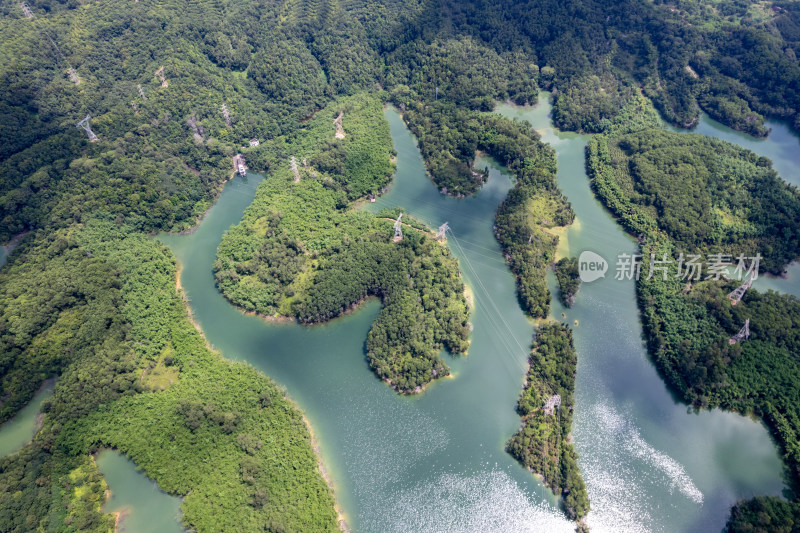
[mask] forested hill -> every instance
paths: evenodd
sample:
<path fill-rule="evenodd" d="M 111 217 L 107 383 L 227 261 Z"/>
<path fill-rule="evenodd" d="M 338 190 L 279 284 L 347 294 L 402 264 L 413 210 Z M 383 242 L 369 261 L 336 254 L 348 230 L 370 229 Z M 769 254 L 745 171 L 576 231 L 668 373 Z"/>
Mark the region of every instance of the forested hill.
<path fill-rule="evenodd" d="M 0 531 L 107 530 L 109 520 L 100 513 L 101 485 L 88 454 L 99 446 L 117 446 L 132 456 L 171 493 L 186 494 L 183 519 L 195 530 L 327 530 L 336 528 L 332 497 L 318 473 L 302 418 L 268 379 L 210 352 L 187 320 L 183 304 L 173 291 L 175 267 L 170 253 L 144 237 L 157 231 L 188 229 L 211 204 L 231 172 L 231 156 L 244 151 L 253 170 L 265 170 L 276 163 L 266 150 L 245 148 L 248 140 L 292 139 L 314 113 L 342 97 L 386 90 L 393 102 L 408 106 L 407 120 L 420 138 L 432 178 L 452 194 L 473 194 L 483 179 L 470 169 L 476 148 L 485 149 L 514 169 L 518 184 L 498 213 L 498 236 L 517 276 L 521 300 L 529 314 L 546 314 L 549 297 L 542 277 L 555 245 L 545 229 L 572 221 L 572 213 L 555 183 L 555 156 L 524 126 L 484 114 L 497 98 L 532 102 L 540 86 L 554 90 L 556 124 L 568 130 L 605 131 L 638 105 L 641 90 L 673 124 L 692 125 L 701 110 L 741 130 L 762 136 L 764 114 L 796 120 L 800 104 L 798 7 L 794 1 L 769 4 L 727 1 L 679 2 L 552 0 L 501 3 L 419 0 L 383 2 L 208 0 L 29 0 L 30 18 L 17 0 L 1 0 L 0 19 L 0 243 L 26 231 L 26 237 L 0 274 L 0 421 L 10 418 L 32 395 L 40 381 L 54 374 L 60 376 L 38 437 L 16 455 L 0 460 Z M 335 196 L 349 202 L 365 192 L 349 181 Z M 408 245 L 408 267 L 415 268 L 420 249 L 431 242 Z M 75 125 L 89 114 L 96 143 Z M 180 473 L 163 467 L 168 457 L 188 467 Z M 165 454 L 143 453 L 150 442 L 158 442 Z M 276 473 L 264 469 L 276 463 L 293 465 Z M 275 433 L 289 440 L 273 446 Z M 209 470 L 194 468 L 201 456 Z M 224 377 L 220 383 L 207 379 L 211 373 Z"/>
<path fill-rule="evenodd" d="M 732 127 L 763 136 L 762 114 L 775 115 L 796 121 L 800 107 L 798 54 L 800 13 L 796 2 L 761 4 L 750 2 L 645 2 L 634 0 L 607 3 L 599 0 L 547 1 L 532 0 L 520 2 L 449 2 L 426 9 L 422 28 L 414 27 L 426 43 L 449 34 L 473 36 L 478 42 L 502 55 L 523 51 L 538 65 L 542 84 L 557 90 L 554 118 L 558 126 L 567 130 L 602 131 L 640 87 L 669 121 L 682 126 L 695 123 L 700 108 Z M 404 43 L 391 36 L 384 40 L 395 55 L 408 59 L 408 49 L 419 45 Z M 426 72 L 414 73 L 414 62 L 397 61 L 417 77 L 410 78 L 414 85 L 425 81 Z M 429 86 L 424 94 L 430 95 L 434 88 Z M 391 67 L 386 79 L 393 79 Z"/>
<path fill-rule="evenodd" d="M 445 346 L 452 355 L 466 352 L 470 332 L 469 313 L 457 262 L 443 243 L 435 241 L 431 230 L 408 216 L 401 218 L 403 238 L 394 240 L 393 223 L 402 212 L 398 210 L 374 214 L 352 208 L 353 201 L 377 194 L 388 184 L 394 171 L 392 139 L 382 110 L 384 94 L 360 94 L 338 100 L 317 113 L 294 139 L 279 138 L 260 147 L 259 154 L 273 161 L 269 177 L 240 221 L 227 232 L 220 243 L 214 268 L 219 289 L 232 303 L 265 316 L 288 316 L 307 324 L 326 321 L 356 307 L 368 296 L 380 297 L 384 305 L 367 338 L 367 358 L 376 374 L 401 393 L 418 392 L 433 379 L 449 376 L 449 369 L 439 354 Z M 296 176 L 291 169 L 289 154 L 298 161 Z M 334 121 L 342 126 L 339 139 Z"/>
<path fill-rule="evenodd" d="M 80 221 L 88 209 L 139 216 L 136 223 L 146 230 L 183 227 L 206 208 L 224 176 L 225 158 L 251 137 L 270 138 L 293 131 L 300 120 L 335 96 L 381 85 L 416 100 L 437 99 L 473 109 L 487 109 L 496 98 L 533 99 L 538 83 L 556 92 L 554 119 L 563 130 L 604 131 L 641 88 L 668 120 L 681 125 L 693 124 L 701 108 L 731 126 L 761 136 L 764 113 L 794 120 L 800 107 L 800 69 L 795 58 L 800 41 L 794 2 L 768 9 L 754 4 L 686 3 L 663 5 L 633 0 L 611 3 L 597 1 L 488 3 L 476 2 L 345 2 L 323 1 L 268 3 L 239 0 L 183 2 L 175 1 L 88 2 L 41 0 L 29 3 L 34 19 L 26 18 L 17 2 L 1 3 L 0 29 L 0 119 L 0 240 L 26 228 Z M 100 141 L 90 146 L 74 124 L 89 113 Z M 232 125 L 227 126 L 220 106 L 226 104 Z M 80 84 L 75 85 L 67 72 L 72 68 Z M 167 86 L 154 73 L 162 67 Z"/>
<path fill-rule="evenodd" d="M 800 481 L 800 399 L 797 394 L 800 371 L 797 354 L 800 349 L 795 326 L 800 318 L 800 301 L 796 296 L 748 289 L 738 303 L 727 297 L 742 281 L 718 279 L 708 270 L 696 277 L 687 274 L 688 262 L 681 268 L 679 262 L 684 252 L 702 254 L 710 261 L 711 253 L 749 256 L 762 253 L 761 271 L 781 272 L 800 252 L 798 215 L 800 211 L 800 193 L 779 178 L 767 160 L 731 144 L 701 136 L 646 129 L 622 135 L 594 137 L 589 143 L 587 169 L 597 195 L 628 231 L 639 238 L 642 259 L 641 274 L 637 280 L 637 295 L 649 351 L 665 382 L 686 402 L 705 409 L 718 407 L 758 416 L 766 423 L 779 445 L 787 467 L 787 476 L 796 497 L 789 502 L 775 498 L 758 498 L 738 503 L 729 522 L 729 532 L 795 531 L 800 504 L 796 496 Z M 746 322 L 749 326 L 749 338 L 734 338 Z"/>

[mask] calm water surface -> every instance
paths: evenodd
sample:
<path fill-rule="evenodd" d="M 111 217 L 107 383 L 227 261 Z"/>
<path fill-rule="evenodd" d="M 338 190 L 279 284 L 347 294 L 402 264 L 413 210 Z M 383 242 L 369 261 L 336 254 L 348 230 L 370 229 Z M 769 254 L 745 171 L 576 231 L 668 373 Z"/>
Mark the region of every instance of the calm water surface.
<path fill-rule="evenodd" d="M 356 531 L 571 531 L 574 527 L 559 513 L 553 496 L 504 452 L 504 444 L 520 425 L 514 406 L 522 386 L 534 326 L 521 313 L 514 292 L 514 283 L 491 232 L 495 210 L 512 184 L 499 166 L 486 159 L 478 164 L 490 168 L 490 180 L 476 197 L 458 200 L 440 195 L 426 176 L 415 142 L 395 111 L 386 112 L 398 154 L 397 174 L 390 191 L 369 209 L 400 205 L 434 228 L 447 220 L 453 229 L 448 245 L 460 261 L 463 275 L 475 294 L 472 344 L 467 357 L 446 357 L 454 378 L 439 381 L 418 397 L 400 397 L 374 377 L 365 360 L 363 344 L 379 307 L 372 301 L 357 312 L 319 327 L 268 323 L 235 310 L 216 290 L 211 269 L 223 231 L 240 219 L 262 177 L 254 174 L 231 181 L 197 231 L 187 236 L 162 236 L 183 265 L 182 279 L 192 310 L 210 342 L 228 358 L 248 361 L 281 384 L 306 412 L 320 441 L 322 454 L 351 527 Z M 777 452 L 762 425 L 731 413 L 705 412 L 695 416 L 673 400 L 649 363 L 643 346 L 632 285 L 606 280 L 585 286 L 567 320 L 580 320 L 575 330 L 579 359 L 575 439 L 594 508 L 588 519 L 594 531 L 719 531 L 734 500 L 756 494 L 778 494 L 783 486 Z M 634 246 L 591 195 L 582 164 L 586 137 L 553 133 L 546 103 L 527 111 L 501 107 L 503 113 L 527 117 L 559 151 L 559 182 L 578 213 L 578 222 L 562 241 L 562 250 L 634 250 Z M 562 310 L 555 304 L 553 313 L 558 319 Z"/>
<path fill-rule="evenodd" d="M 426 176 L 415 142 L 395 110 L 386 111 L 398 155 L 397 174 L 390 191 L 368 209 L 401 206 L 433 228 L 446 221 L 454 228 L 448 242 L 475 297 L 472 344 L 468 356 L 446 358 L 454 378 L 440 381 L 418 397 L 399 397 L 369 371 L 364 353 L 366 335 L 380 305 L 372 300 L 355 313 L 317 327 L 268 323 L 235 310 L 216 290 L 211 268 L 223 231 L 240 220 L 263 176 L 253 174 L 231 181 L 196 232 L 185 236 L 162 236 L 183 265 L 182 281 L 194 314 L 210 342 L 228 358 L 248 361 L 287 388 L 311 421 L 339 501 L 353 530 L 367 532 L 398 531 L 571 531 L 574 527 L 558 512 L 555 497 L 504 452 L 504 444 L 520 425 L 514 406 L 521 388 L 534 325 L 520 311 L 514 292 L 514 283 L 492 233 L 494 212 L 512 184 L 503 168 L 486 158 L 477 163 L 490 169 L 490 180 L 476 197 L 458 200 L 440 195 Z M 761 424 L 739 415 L 717 411 L 692 414 L 669 394 L 648 358 L 642 341 L 633 283 L 614 281 L 612 276 L 584 286 L 573 309 L 566 310 L 554 299 L 552 317 L 573 324 L 579 358 L 574 438 L 593 508 L 587 520 L 594 531 L 720 531 L 733 501 L 759 494 L 779 494 L 783 487 L 777 450 Z M 498 107 L 499 113 L 529 120 L 558 154 L 560 185 L 577 213 L 576 223 L 562 235 L 559 253 L 575 255 L 588 248 L 608 257 L 637 248 L 591 194 L 583 166 L 587 136 L 554 132 L 549 116 L 550 107 L 545 98 L 536 108 Z M 124 532 L 179 531 L 179 499 L 164 494 L 125 457 L 107 449 L 96 458 L 113 492 L 105 511 L 125 511 Z M 773 159 L 776 169 L 789 183 L 800 184 L 798 139 L 783 123 L 769 122 L 773 130 L 767 140 L 755 140 L 704 117 L 696 131 L 734 142 Z M 45 389 L 16 418 L 0 427 L 0 456 L 10 453 L 30 439 Z M 760 279 L 756 285 L 800 295 L 800 267 L 794 265 L 785 279 Z"/>
<path fill-rule="evenodd" d="M 54 380 L 46 380 L 29 403 L 24 407 L 11 419 L 0 426 L 0 458 L 15 452 L 31 441 L 37 429 L 37 419 L 39 415 L 42 402 L 53 394 Z"/>
<path fill-rule="evenodd" d="M 184 530 L 180 526 L 180 511 L 181 499 L 165 493 L 159 489 L 157 484 L 137 469 L 136 465 L 124 455 L 112 450 L 102 450 L 96 457 L 97 464 L 109 486 L 111 496 L 104 506 L 103 511 L 107 513 L 118 512 L 121 516 L 116 533 L 180 533 Z"/>

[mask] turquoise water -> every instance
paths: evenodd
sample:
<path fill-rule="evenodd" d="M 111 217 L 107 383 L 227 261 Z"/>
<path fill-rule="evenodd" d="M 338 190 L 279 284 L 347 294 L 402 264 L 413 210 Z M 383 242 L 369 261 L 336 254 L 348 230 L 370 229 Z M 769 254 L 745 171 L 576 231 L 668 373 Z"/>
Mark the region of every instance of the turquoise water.
<path fill-rule="evenodd" d="M 182 282 L 194 313 L 212 345 L 227 357 L 249 361 L 285 387 L 306 413 L 321 444 L 321 452 L 350 526 L 356 531 L 524 531 L 536 527 L 551 531 L 572 531 L 572 527 L 554 505 L 555 498 L 504 452 L 504 444 L 520 424 L 514 408 L 522 383 L 533 326 L 525 319 L 516 303 L 513 280 L 501 257 L 492 233 L 493 215 L 512 183 L 494 168 L 489 184 L 477 198 L 460 201 L 440 196 L 421 170 L 421 161 L 409 133 L 401 128 L 402 139 L 396 139 L 398 171 L 393 191 L 373 206 L 376 210 L 404 194 L 449 220 L 464 252 L 470 259 L 471 268 L 462 263 L 467 280 L 475 284 L 477 307 L 472 317 L 474 328 L 469 356 L 455 358 L 446 356 L 455 377 L 435 383 L 422 396 L 401 397 L 376 378 L 365 361 L 364 341 L 378 310 L 377 302 L 370 302 L 357 312 L 325 325 L 309 327 L 269 323 L 234 309 L 215 289 L 211 267 L 222 232 L 240 218 L 260 178 L 254 175 L 232 181 L 197 231 L 190 235 L 164 237 L 183 265 Z M 390 114 L 393 131 L 402 123 Z"/>
<path fill-rule="evenodd" d="M 0 426 L 0 458 L 15 452 L 31 441 L 37 430 L 37 419 L 39 415 L 42 402 L 53 394 L 54 380 L 46 380 L 29 403 L 24 407 L 10 420 Z"/>
<path fill-rule="evenodd" d="M 492 234 L 493 215 L 512 183 L 490 159 L 479 162 L 490 167 L 490 180 L 476 197 L 458 200 L 440 195 L 426 176 L 415 142 L 395 111 L 386 112 L 398 156 L 397 174 L 389 192 L 367 208 L 375 210 L 400 204 L 433 228 L 446 221 L 454 229 L 448 242 L 475 297 L 472 344 L 467 357 L 446 357 L 454 378 L 438 381 L 419 397 L 400 397 L 373 376 L 365 361 L 363 342 L 379 307 L 374 300 L 351 315 L 317 327 L 269 323 L 234 309 L 215 289 L 211 268 L 222 232 L 240 219 L 261 177 L 253 174 L 232 180 L 196 232 L 190 235 L 163 237 L 183 265 L 182 282 L 195 316 L 212 345 L 229 358 L 248 361 L 281 384 L 305 411 L 320 442 L 321 452 L 350 526 L 356 531 L 571 531 L 574 527 L 558 512 L 553 495 L 504 452 L 505 443 L 520 425 L 514 406 L 522 385 L 534 325 L 524 317 L 515 299 L 514 282 Z M 756 494 L 777 494 L 782 489 L 780 460 L 763 426 L 736 414 L 716 412 L 690 414 L 672 399 L 645 356 L 632 284 L 598 283 L 581 292 L 578 307 L 568 313 L 569 320 L 580 319 L 575 341 L 580 355 L 575 438 L 593 501 L 589 522 L 595 531 L 719 531 L 734 500 Z M 577 211 L 580 224 L 568 233 L 564 246 L 607 245 L 633 251 L 634 246 L 591 196 L 583 169 L 584 137 L 552 136 L 561 169 L 559 179 Z M 532 111 L 541 115 L 536 127 L 549 128 L 546 105 Z"/>
<path fill-rule="evenodd" d="M 96 456 L 96 462 L 106 481 L 111 492 L 111 496 L 104 506 L 103 511 L 107 513 L 117 512 L 122 513 L 118 524 L 117 533 L 179 533 L 183 531 L 180 525 L 180 511 L 181 499 L 167 494 L 160 490 L 155 482 L 138 470 L 133 462 L 124 455 L 112 450 L 103 450 Z"/>
<path fill-rule="evenodd" d="M 642 338 L 633 282 L 614 281 L 615 256 L 620 252 L 634 253 L 636 245 L 592 195 L 584 166 L 584 152 L 589 136 L 554 131 L 549 116 L 551 107 L 545 96 L 536 108 L 517 108 L 501 104 L 497 111 L 508 116 L 527 119 L 558 154 L 558 183 L 576 211 L 576 221 L 561 238 L 559 253 L 576 256 L 589 249 L 609 258 L 610 276 L 582 286 L 573 309 L 564 309 L 554 297 L 551 317 L 573 324 L 578 360 L 574 438 L 593 508 L 587 520 L 593 531 L 718 531 L 723 527 L 731 505 L 738 499 L 758 494 L 779 494 L 783 487 L 778 453 L 763 425 L 736 414 L 713 410 L 690 415 L 686 406 L 675 401 L 649 360 Z M 551 293 L 558 290 L 551 274 Z"/>

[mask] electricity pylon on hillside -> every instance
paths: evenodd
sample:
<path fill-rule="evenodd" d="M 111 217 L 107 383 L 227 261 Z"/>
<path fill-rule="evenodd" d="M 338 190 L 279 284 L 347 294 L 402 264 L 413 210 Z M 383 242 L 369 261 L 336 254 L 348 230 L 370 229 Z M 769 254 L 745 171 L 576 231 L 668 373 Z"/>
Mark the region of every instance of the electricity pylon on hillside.
<path fill-rule="evenodd" d="M 91 129 L 89 123 L 91 119 L 91 115 L 87 115 L 86 117 L 77 123 L 76 127 L 84 129 L 88 136 L 90 142 L 94 142 L 98 140 L 98 138 Z"/>

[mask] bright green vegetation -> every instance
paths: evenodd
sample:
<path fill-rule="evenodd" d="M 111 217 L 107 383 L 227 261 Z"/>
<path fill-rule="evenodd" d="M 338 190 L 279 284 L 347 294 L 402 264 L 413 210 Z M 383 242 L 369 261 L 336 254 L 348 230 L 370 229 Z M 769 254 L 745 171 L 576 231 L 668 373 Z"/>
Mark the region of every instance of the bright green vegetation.
<path fill-rule="evenodd" d="M 800 525 L 800 506 L 791 504 L 775 497 L 757 497 L 745 502 L 741 502 L 734 507 L 726 528 L 727 533 L 795 533 Z"/>
<path fill-rule="evenodd" d="M 575 214 L 559 189 L 556 180 L 557 165 L 554 153 L 550 147 L 543 144 L 527 123 L 512 121 L 497 118 L 497 123 L 513 127 L 516 132 L 515 145 L 504 142 L 509 138 L 502 135 L 492 135 L 493 142 L 488 151 L 514 173 L 517 182 L 498 209 L 496 217 L 496 234 L 517 281 L 518 294 L 523 310 L 531 316 L 546 317 L 549 311 L 550 295 L 545 279 L 546 271 L 554 261 L 558 238 L 547 231 L 551 228 L 572 224 Z"/>
<path fill-rule="evenodd" d="M 42 527 L 105 531 L 107 521 L 98 510 L 104 488 L 98 483 L 78 483 L 75 475 L 68 477 L 76 468 L 88 468 L 89 453 L 100 447 L 113 447 L 126 453 L 169 493 L 185 495 L 182 514 L 186 525 L 197 530 L 251 530 L 266 524 L 274 530 L 335 530 L 337 526 L 331 492 L 321 477 L 302 416 L 273 383 L 248 365 L 227 362 L 206 347 L 205 342 L 188 320 L 184 303 L 175 288 L 176 265 L 168 249 L 128 227 L 109 220 L 96 220 L 26 246 L 1 288 L 6 303 L 13 297 L 36 305 L 37 284 L 11 284 L 33 274 L 58 280 L 71 274 L 103 275 L 104 285 L 81 278 L 84 286 L 54 285 L 49 300 L 62 309 L 60 315 L 40 302 L 41 313 L 13 317 L 5 304 L 3 340 L 19 351 L 16 374 L 29 380 L 52 371 L 54 353 L 70 355 L 60 361 L 61 371 L 53 398 L 45 403 L 45 424 L 31 445 L 0 463 L 2 531 L 22 531 Z M 141 376 L 154 362 L 169 368 L 176 380 L 163 391 L 152 392 Z M 79 326 L 71 330 L 63 322 L 77 319 Z M 4 390 L 14 393 L 13 383 L 4 383 Z"/>
<path fill-rule="evenodd" d="M 738 254 L 759 251 L 765 256 L 765 266 L 769 271 L 780 272 L 783 266 L 796 258 L 800 249 L 800 227 L 796 223 L 796 216 L 800 209 L 800 193 L 778 179 L 768 160 L 729 143 L 698 135 L 687 135 L 655 129 L 641 131 L 617 137 L 608 142 L 608 153 L 616 173 L 616 183 L 625 195 L 662 229 L 680 249 L 692 252 Z"/>
<path fill-rule="evenodd" d="M 386 212 L 375 215 L 352 208 L 350 200 L 376 193 L 390 181 L 392 144 L 379 95 L 360 95 L 334 103 L 318 113 L 305 129 L 292 139 L 279 138 L 261 148 L 272 170 L 242 220 L 225 235 L 219 247 L 215 268 L 218 287 L 229 300 L 245 309 L 267 316 L 291 316 L 306 324 L 327 321 L 357 306 L 361 301 L 370 296 L 380 297 L 384 306 L 367 338 L 367 357 L 375 373 L 401 392 L 413 392 L 436 378 L 450 374 L 439 353 L 444 346 L 453 354 L 467 351 L 469 330 L 468 311 L 457 263 L 446 248 L 435 241 L 426 227 L 408 217 L 403 219 L 403 240 L 393 243 L 393 221 L 401 212 Z M 309 164 L 301 169 L 302 179 L 296 183 L 286 157 L 289 153 Z M 333 117 L 343 114 L 344 139 L 334 139 Z"/>
<path fill-rule="evenodd" d="M 574 403 L 575 376 L 577 359 L 570 328 L 564 324 L 546 323 L 538 328 L 529 361 L 530 365 L 525 385 L 517 407 L 523 421 L 522 427 L 507 444 L 508 451 L 535 474 L 542 476 L 544 483 L 562 496 L 562 504 L 567 515 L 574 520 L 581 520 L 589 512 L 589 499 L 577 463 L 577 454 L 570 440 Z M 544 406 L 550 397 L 557 394 L 561 397 L 561 407 L 546 412 Z"/>
<path fill-rule="evenodd" d="M 114 527 L 114 519 L 100 512 L 109 486 L 93 460 L 82 460 L 79 465 L 62 478 L 63 491 L 61 495 L 67 511 L 63 517 L 64 525 L 82 531 L 112 531 Z"/>
<path fill-rule="evenodd" d="M 769 162 L 726 144 L 691 135 L 676 135 L 653 131 L 614 138 L 597 137 L 590 142 L 587 168 L 598 196 L 631 233 L 640 236 L 643 259 L 642 273 L 650 272 L 651 256 L 677 259 L 679 251 L 687 249 L 706 254 L 728 239 L 727 246 L 748 256 L 763 253 L 766 268 L 779 272 L 786 262 L 800 254 L 797 236 L 798 191 L 782 182 L 771 169 Z M 649 349 L 659 370 L 673 389 L 686 401 L 700 407 L 718 407 L 761 416 L 779 442 L 793 483 L 800 483 L 800 398 L 797 391 L 800 369 L 796 356 L 800 349 L 794 325 L 800 318 L 800 301 L 796 297 L 770 292 L 763 294 L 750 289 L 740 303 L 733 307 L 725 296 L 741 282 L 702 281 L 691 284 L 677 276 L 677 262 L 668 265 L 666 280 L 659 270 L 651 277 L 642 275 L 636 287 Z M 744 502 L 732 519 L 739 531 L 753 531 L 762 514 L 752 511 L 765 502 Z M 751 339 L 732 345 L 728 341 L 750 318 Z M 670 188 L 663 176 L 676 174 L 676 165 L 680 165 L 679 179 L 692 188 Z M 661 196 L 655 210 L 631 184 L 635 180 L 637 189 Z M 693 155 L 708 146 L 715 147 L 701 162 Z M 694 201 L 697 208 L 693 216 L 680 216 Z M 711 217 L 719 217 L 717 226 L 708 226 Z M 686 199 L 686 191 L 693 191 L 693 199 Z M 789 505 L 775 503 L 775 510 Z M 748 228 L 749 232 L 737 233 L 740 228 Z M 652 171 L 651 164 L 662 170 Z"/>
<path fill-rule="evenodd" d="M 384 124 L 373 119 L 384 96 L 364 97 L 363 92 L 385 87 L 416 133 L 433 179 L 450 194 L 473 194 L 486 177 L 471 166 L 479 149 L 510 167 L 518 182 L 497 214 L 497 236 L 517 278 L 520 301 L 529 315 L 546 316 L 550 299 L 543 275 L 553 260 L 555 240 L 545 229 L 570 223 L 573 215 L 555 183 L 555 157 L 526 126 L 485 114 L 497 98 L 532 103 L 539 85 L 555 91 L 555 120 L 562 129 L 611 132 L 640 101 L 640 88 L 672 124 L 692 124 L 701 108 L 728 125 L 762 136 L 764 114 L 799 122 L 798 12 L 724 1 L 675 4 L 589 1 L 578 6 L 553 0 L 508 3 L 330 2 L 261 3 L 242 0 L 133 2 L 29 0 L 35 19 L 24 19 L 17 1 L 0 3 L 0 181 L 0 242 L 30 229 L 0 279 L 0 422 L 8 419 L 27 402 L 43 379 L 60 376 L 41 431 L 32 444 L 0 463 L 0 530 L 105 529 L 107 520 L 95 511 L 100 484 L 68 481 L 69 472 L 87 468 L 88 452 L 100 445 L 122 448 L 168 491 L 185 495 L 184 518 L 194 529 L 329 529 L 335 526 L 331 495 L 319 477 L 299 415 L 264 377 L 209 352 L 186 320 L 183 304 L 173 298 L 174 266 L 166 253 L 143 236 L 161 230 L 187 230 L 211 204 L 231 170 L 230 156 L 243 151 L 251 168 L 271 173 L 247 220 L 225 240 L 235 248 L 221 249 L 220 287 L 244 308 L 317 321 L 333 317 L 369 295 L 381 296 L 385 304 L 367 345 L 375 371 L 403 390 L 412 390 L 444 371 L 438 348 L 466 349 L 466 312 L 454 260 L 411 220 L 402 244 L 390 245 L 391 221 L 351 210 L 352 202 L 382 190 L 392 173 Z M 709 213 L 710 237 L 749 234 L 751 223 L 774 229 L 767 215 L 742 214 L 737 198 Z M 100 141 L 90 144 L 74 124 L 88 113 Z M 794 246 L 794 232 L 786 249 L 767 253 L 777 269 Z M 347 138 L 334 141 L 332 121 L 341 110 Z M 295 154 L 303 180 L 294 185 L 287 161 Z M 259 449 L 237 442 L 242 431 L 262 443 Z M 252 136 L 263 141 L 260 149 L 244 148 Z M 271 405 L 252 402 L 266 389 Z M 70 82 L 67 67 L 74 68 L 81 84 Z M 161 66 L 168 83 L 162 86 L 155 73 Z M 222 103 L 230 110 L 230 126 L 222 116 Z M 179 473 L 167 468 L 167 463 L 186 465 Z M 750 195 L 765 203 L 781 197 Z"/>
<path fill-rule="evenodd" d="M 0 239 L 4 242 L 24 229 L 32 229 L 0 276 L 0 422 L 8 419 L 28 401 L 42 380 L 58 374 L 55 396 L 47 404 L 44 426 L 31 444 L 0 463 L 0 531 L 60 530 L 108 531 L 110 520 L 98 511 L 104 488 L 68 478 L 76 468 L 89 469 L 89 452 L 99 446 L 114 446 L 127 454 L 167 491 L 187 496 L 183 505 L 185 525 L 199 531 L 240 530 L 298 531 L 334 530 L 337 526 L 331 493 L 320 476 L 302 417 L 270 380 L 247 366 L 227 363 L 207 348 L 186 317 L 185 305 L 175 294 L 175 266 L 168 252 L 143 237 L 146 232 L 188 229 L 209 206 L 232 170 L 230 159 L 252 136 L 263 140 L 297 130 L 300 120 L 340 93 L 375 84 L 375 56 L 359 23 L 339 10 L 316 14 L 296 7 L 285 12 L 247 2 L 200 3 L 158 2 L 79 4 L 46 0 L 29 2 L 37 18 L 24 20 L 17 2 L 0 5 L 0 79 L 5 90 L 0 101 Z M 74 124 L 89 112 L 99 141 L 90 144 Z M 66 60 L 76 70 L 81 85 L 74 85 L 66 75 Z M 168 86 L 162 87 L 154 72 L 163 65 Z M 225 102 L 232 122 L 228 128 L 220 110 Z M 360 195 L 362 183 L 352 181 L 353 190 L 340 193 Z M 355 151 L 349 163 L 368 168 Z M 250 165 L 264 170 L 255 154 Z M 62 59 L 49 38 L 65 53 Z"/>
<path fill-rule="evenodd" d="M 516 277 L 519 298 L 524 311 L 533 316 L 546 316 L 549 309 L 550 295 L 545 282 L 545 270 L 553 263 L 557 239 L 547 229 L 570 224 L 575 215 L 558 188 L 555 177 L 557 165 L 553 151 L 542 143 L 528 123 L 510 120 L 499 115 L 467 110 L 445 102 L 423 103 L 412 100 L 407 105 L 400 101 L 405 108 L 404 119 L 420 141 L 420 148 L 433 179 L 443 192 L 459 196 L 474 193 L 486 178 L 487 173 L 473 170 L 472 164 L 478 150 L 485 152 L 503 164 L 513 173 L 516 180 L 515 186 L 498 209 L 496 219 L 496 235 Z M 397 104 L 402 95 L 394 94 L 394 100 Z"/>
<path fill-rule="evenodd" d="M 578 259 L 573 257 L 564 257 L 555 264 L 555 271 L 560 290 L 560 298 L 563 304 L 567 307 L 573 307 L 577 293 L 580 289 L 581 281 L 579 277 L 579 270 Z"/>

